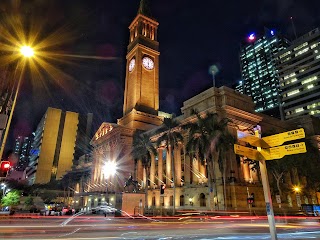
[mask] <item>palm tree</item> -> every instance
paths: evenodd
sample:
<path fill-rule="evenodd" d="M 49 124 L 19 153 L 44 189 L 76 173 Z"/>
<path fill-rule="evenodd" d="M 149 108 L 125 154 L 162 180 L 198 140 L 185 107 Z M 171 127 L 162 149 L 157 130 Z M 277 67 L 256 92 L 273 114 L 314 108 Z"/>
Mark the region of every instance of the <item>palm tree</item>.
<path fill-rule="evenodd" d="M 224 187 L 226 188 L 225 184 L 226 174 L 226 153 L 234 141 L 234 139 L 228 130 L 228 124 L 230 121 L 229 119 L 225 118 L 220 119 L 217 113 L 208 113 L 204 116 L 200 115 L 197 111 L 193 111 L 197 118 L 196 122 L 187 124 L 182 127 L 189 130 L 189 140 L 187 144 L 186 149 L 189 154 L 193 154 L 203 162 L 201 163 L 205 163 L 207 167 L 208 178 L 209 194 L 212 195 L 213 191 L 216 196 L 217 194 L 217 188 L 215 183 L 216 178 L 215 173 L 215 166 L 218 162 L 220 170 L 223 174 L 224 182 Z M 224 196 L 224 200 L 226 200 L 226 191 L 224 188 Z"/>
<path fill-rule="evenodd" d="M 217 141 L 216 148 L 218 159 L 219 168 L 222 174 L 223 180 L 224 201 L 224 206 L 226 211 L 227 209 L 227 202 L 226 185 L 226 181 L 227 173 L 226 175 L 227 165 L 227 158 L 226 156 L 230 149 L 232 149 L 236 141 L 235 137 L 228 131 L 228 124 L 232 121 L 226 118 L 222 118 L 218 123 L 217 129 L 219 129 L 220 133 L 219 140 Z"/>
<path fill-rule="evenodd" d="M 148 206 L 148 178 L 150 170 L 151 162 L 151 154 L 155 155 L 154 156 L 158 153 L 157 152 L 153 144 L 150 139 L 151 135 L 150 133 L 144 133 L 141 131 L 137 130 L 134 135 L 133 138 L 133 146 L 132 155 L 136 163 L 139 159 L 140 160 L 142 161 L 142 165 L 145 169 L 147 178 L 146 177 L 145 192 L 145 203 L 146 209 Z"/>
<path fill-rule="evenodd" d="M 179 143 L 183 142 L 183 137 L 179 130 L 176 128 L 178 128 L 180 123 L 177 121 L 171 118 L 164 118 L 163 123 L 159 129 L 158 132 L 163 134 L 158 138 L 157 143 L 158 147 L 159 146 L 163 144 L 163 142 L 165 142 L 167 151 L 170 155 L 171 157 L 172 171 L 173 191 L 173 215 L 175 215 L 175 182 L 176 184 L 175 175 L 174 154 L 175 147 L 177 147 Z"/>

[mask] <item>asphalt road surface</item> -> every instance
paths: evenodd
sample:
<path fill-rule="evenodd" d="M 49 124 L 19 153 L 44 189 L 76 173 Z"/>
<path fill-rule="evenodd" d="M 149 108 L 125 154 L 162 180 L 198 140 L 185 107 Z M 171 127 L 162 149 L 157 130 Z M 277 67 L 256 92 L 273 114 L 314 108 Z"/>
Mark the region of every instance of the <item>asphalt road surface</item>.
<path fill-rule="evenodd" d="M 25 217 L 17 215 L 13 217 L 0 217 L 0 239 L 82 239 L 84 240 L 95 239 L 191 239 L 242 240 L 249 240 L 253 239 L 257 240 L 270 239 L 269 228 L 266 218 L 262 217 L 192 217 L 170 218 L 130 218 L 106 217 L 99 215 L 61 216 L 47 216 Z M 303 240 L 310 239 L 320 239 L 320 227 L 319 218 L 290 217 L 288 218 L 278 218 L 276 223 L 278 239 L 299 239 Z"/>

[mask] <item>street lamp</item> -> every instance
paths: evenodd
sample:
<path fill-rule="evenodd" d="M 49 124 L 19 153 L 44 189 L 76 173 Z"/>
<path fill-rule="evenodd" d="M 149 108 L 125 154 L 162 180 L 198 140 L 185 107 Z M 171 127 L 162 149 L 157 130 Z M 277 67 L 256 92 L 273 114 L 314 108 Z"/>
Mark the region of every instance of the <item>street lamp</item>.
<path fill-rule="evenodd" d="M 213 79 L 213 87 L 217 86 L 216 85 L 216 81 L 215 76 L 219 73 L 220 69 L 219 71 L 219 66 L 217 65 L 211 65 L 209 68 L 209 74 L 211 74 Z"/>
<path fill-rule="evenodd" d="M 297 206 L 300 207 L 301 207 L 301 200 L 300 196 L 301 188 L 300 186 L 293 186 L 293 191 L 295 192 L 296 196 Z"/>
<path fill-rule="evenodd" d="M 105 163 L 103 171 L 106 179 L 107 178 L 108 178 L 115 175 L 117 170 L 117 165 L 115 161 L 109 161 Z"/>
<path fill-rule="evenodd" d="M 20 89 L 21 83 L 22 78 L 23 74 L 20 74 L 16 90 L 13 103 L 12 106 L 8 120 L 5 132 L 1 146 L 0 151 L 0 159 L 1 161 L 4 150 L 8 134 L 12 119 L 13 114 L 16 104 L 18 94 Z M 21 54 L 25 59 L 30 58 L 35 55 L 32 47 L 24 45 L 25 46 L 21 46 L 20 49 L 19 48 Z"/>
<path fill-rule="evenodd" d="M 299 186 L 295 186 L 294 185 L 293 190 L 295 193 L 300 193 L 301 192 L 301 188 Z"/>
<path fill-rule="evenodd" d="M 5 195 L 5 191 L 6 185 L 7 184 L 1 183 L 1 188 L 3 191 L 3 197 Z"/>
<path fill-rule="evenodd" d="M 25 57 L 31 57 L 35 54 L 34 53 L 33 49 L 29 46 L 22 46 L 20 49 L 21 54 Z"/>
<path fill-rule="evenodd" d="M 106 191 L 108 194 L 108 188 L 109 182 L 108 184 L 108 179 L 116 174 L 117 170 L 117 165 L 115 161 L 109 161 L 105 162 L 105 164 L 103 168 L 104 177 L 106 180 Z"/>

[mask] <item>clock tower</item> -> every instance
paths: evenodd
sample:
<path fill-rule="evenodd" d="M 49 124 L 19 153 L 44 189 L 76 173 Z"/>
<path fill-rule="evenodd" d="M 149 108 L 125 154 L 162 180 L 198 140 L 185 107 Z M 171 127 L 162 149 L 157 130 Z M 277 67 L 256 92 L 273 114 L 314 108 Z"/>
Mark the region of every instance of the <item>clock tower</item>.
<path fill-rule="evenodd" d="M 132 22 L 129 27 L 130 34 L 129 43 L 127 50 L 127 56 L 125 88 L 123 111 L 123 117 L 118 120 L 118 124 L 135 129 L 148 130 L 161 124 L 161 118 L 158 116 L 159 104 L 159 43 L 157 40 L 157 29 L 159 24 L 156 20 L 152 18 L 149 10 L 147 6 L 146 0 L 141 0 L 138 12 L 136 17 Z"/>

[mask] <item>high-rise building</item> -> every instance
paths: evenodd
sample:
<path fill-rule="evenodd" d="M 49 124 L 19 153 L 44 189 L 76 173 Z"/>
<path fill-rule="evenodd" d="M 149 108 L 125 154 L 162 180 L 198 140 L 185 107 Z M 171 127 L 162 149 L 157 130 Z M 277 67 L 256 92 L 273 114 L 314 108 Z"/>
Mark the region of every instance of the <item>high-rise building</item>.
<path fill-rule="evenodd" d="M 254 109 L 258 112 L 262 112 L 269 115 L 280 118 L 279 101 L 279 83 L 275 60 L 275 55 L 280 51 L 284 49 L 289 45 L 289 41 L 274 30 L 265 29 L 265 33 L 259 37 L 254 33 L 251 33 L 248 37 L 246 43 L 241 46 L 240 55 L 240 61 L 242 78 L 243 82 L 242 83 L 243 93 L 251 97 L 256 105 Z"/>
<path fill-rule="evenodd" d="M 88 142 L 82 143 L 84 141 L 89 141 L 89 137 L 83 137 L 82 135 L 90 132 L 92 121 L 92 113 L 84 116 L 74 112 L 65 112 L 59 109 L 52 108 L 48 108 L 47 111 L 38 125 L 36 129 L 31 151 L 31 155 L 29 165 L 27 171 L 27 175 L 29 184 L 40 183 L 42 184 L 47 183 L 54 179 L 61 179 L 66 172 L 71 169 L 75 156 L 76 150 L 79 151 L 77 144 L 85 146 L 89 144 Z M 79 156 L 81 153 L 77 153 Z M 83 118 L 86 120 L 81 120 Z"/>
<path fill-rule="evenodd" d="M 26 137 L 18 136 L 15 141 L 14 152 L 18 158 L 18 162 L 16 168 L 16 170 L 24 170 L 28 165 L 30 157 L 30 151 L 32 146 L 33 136 L 33 135 Z"/>
<path fill-rule="evenodd" d="M 320 31 L 318 28 L 311 31 L 294 41 L 290 47 L 280 52 L 277 56 L 277 67 L 279 76 L 281 93 L 283 114 L 282 119 L 289 119 L 308 114 L 320 117 L 320 39 Z"/>
<path fill-rule="evenodd" d="M 22 136 L 18 136 L 15 140 L 14 153 L 18 155 L 20 155 L 21 148 L 22 142 Z"/>

